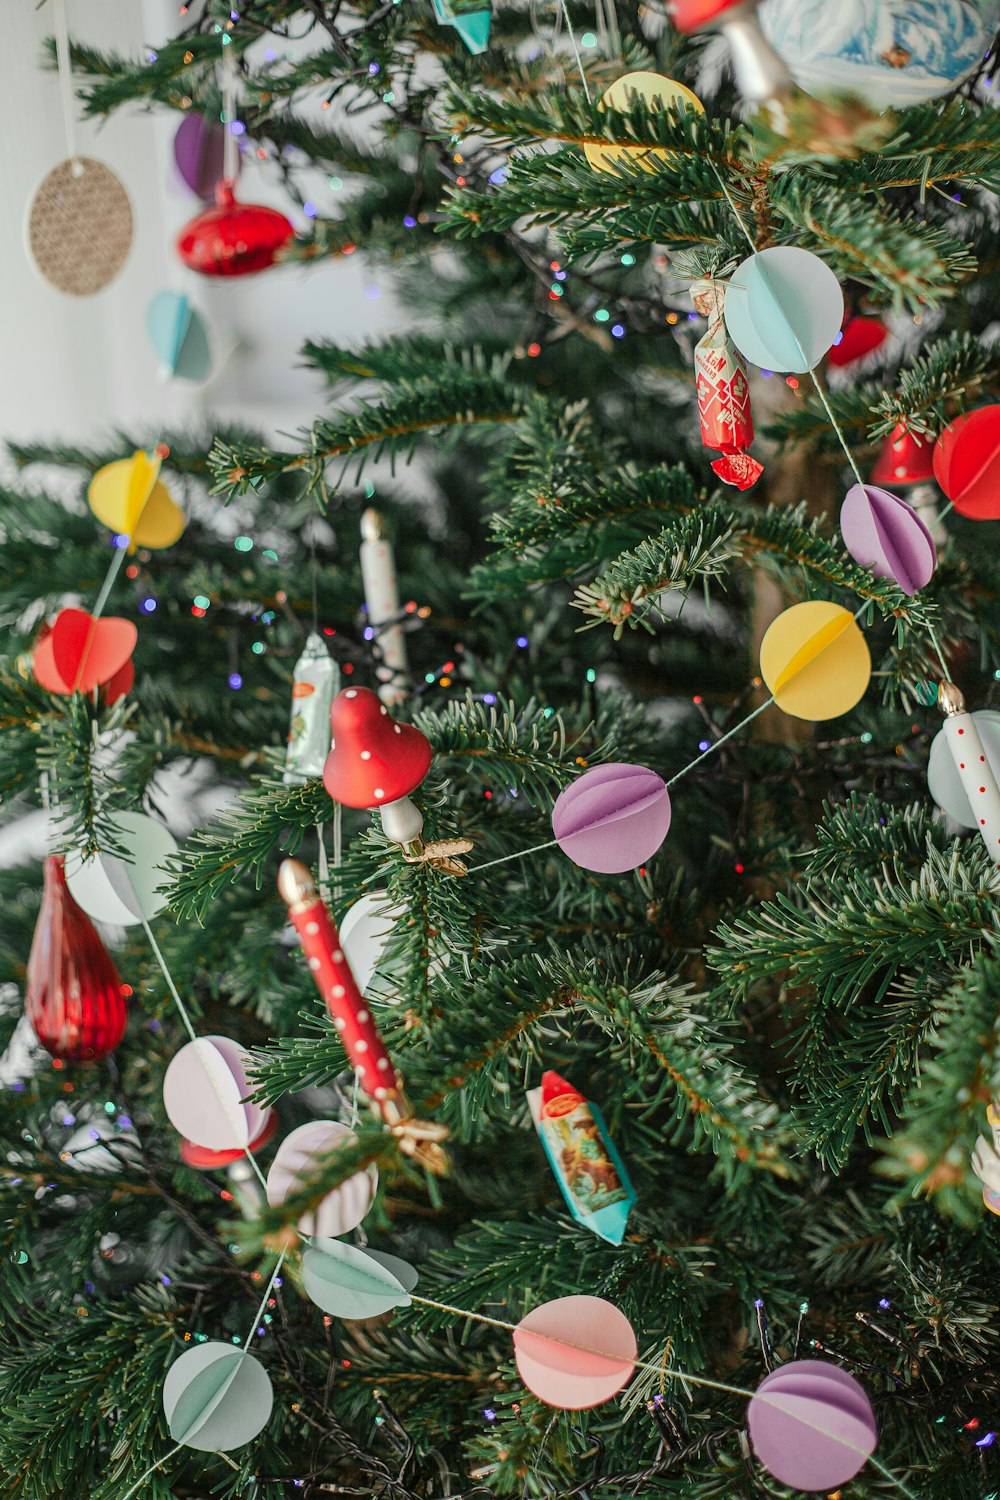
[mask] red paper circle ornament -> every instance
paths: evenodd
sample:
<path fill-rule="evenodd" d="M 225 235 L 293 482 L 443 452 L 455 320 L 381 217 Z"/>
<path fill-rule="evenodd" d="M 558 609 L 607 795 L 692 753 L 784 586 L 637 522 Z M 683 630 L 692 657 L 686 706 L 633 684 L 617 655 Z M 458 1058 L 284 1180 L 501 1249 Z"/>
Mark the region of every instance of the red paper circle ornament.
<path fill-rule="evenodd" d="M 325 763 L 323 778 L 325 789 L 336 802 L 358 809 L 380 807 L 406 796 L 420 784 L 429 769 L 432 754 L 431 745 L 424 735 L 413 726 L 397 723 L 374 691 L 366 688 L 349 688 L 341 691 L 334 700 L 330 711 L 332 747 Z"/>
<path fill-rule="evenodd" d="M 973 520 L 1000 520 L 1000 404 L 990 404 L 957 418 L 943 430 L 936 443 L 933 457 L 935 478 L 957 512 Z"/>
<path fill-rule="evenodd" d="M 263 205 L 239 203 L 235 198 L 232 181 L 223 181 L 217 189 L 215 204 L 196 215 L 182 230 L 177 241 L 177 251 L 184 264 L 205 276 L 232 277 L 256 273 L 273 265 L 281 249 L 294 236 L 294 228 L 284 214 Z"/>

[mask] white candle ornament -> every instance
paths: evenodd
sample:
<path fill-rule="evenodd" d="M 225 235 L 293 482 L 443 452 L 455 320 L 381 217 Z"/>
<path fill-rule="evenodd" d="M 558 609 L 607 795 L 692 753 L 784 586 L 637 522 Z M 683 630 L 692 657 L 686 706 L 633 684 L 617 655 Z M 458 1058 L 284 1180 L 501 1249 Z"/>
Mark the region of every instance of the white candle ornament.
<path fill-rule="evenodd" d="M 945 791 L 948 783 L 956 795 L 947 794 L 943 805 L 948 813 L 964 826 L 977 828 L 992 860 L 1000 865 L 1000 790 L 976 721 L 976 717 L 965 711 L 964 699 L 958 688 L 949 681 L 939 684 L 938 704 L 945 716 L 945 723 L 932 745 L 929 776 L 932 793 L 941 802 L 934 790 Z M 957 783 L 953 774 L 940 775 L 942 759 L 940 747 L 943 742 L 951 758 L 951 767 L 945 763 L 947 773 L 957 773 Z"/>
<path fill-rule="evenodd" d="M 392 546 L 386 538 L 383 520 L 377 511 L 368 508 L 361 517 L 361 535 L 360 560 L 368 623 L 373 630 L 380 660 L 376 672 L 379 682 L 378 693 L 383 703 L 390 705 L 402 702 L 407 696 L 406 682 L 409 674 L 404 632 L 398 620 L 400 609 L 395 562 Z"/>

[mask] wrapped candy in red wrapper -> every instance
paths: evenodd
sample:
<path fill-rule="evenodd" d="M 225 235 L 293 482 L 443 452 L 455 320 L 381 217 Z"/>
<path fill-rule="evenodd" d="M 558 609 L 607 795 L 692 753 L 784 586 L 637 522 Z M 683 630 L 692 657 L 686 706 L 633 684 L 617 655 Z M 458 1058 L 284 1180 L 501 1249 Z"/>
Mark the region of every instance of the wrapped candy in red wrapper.
<path fill-rule="evenodd" d="M 748 377 L 746 362 L 728 337 L 723 315 L 725 288 L 721 283 L 705 280 L 692 284 L 691 295 L 696 310 L 708 320 L 708 328 L 693 350 L 702 442 L 707 447 L 721 450 L 724 456 L 712 462 L 712 469 L 724 482 L 743 490 L 750 488 L 763 473 L 763 466 L 746 451 L 754 437 Z"/>

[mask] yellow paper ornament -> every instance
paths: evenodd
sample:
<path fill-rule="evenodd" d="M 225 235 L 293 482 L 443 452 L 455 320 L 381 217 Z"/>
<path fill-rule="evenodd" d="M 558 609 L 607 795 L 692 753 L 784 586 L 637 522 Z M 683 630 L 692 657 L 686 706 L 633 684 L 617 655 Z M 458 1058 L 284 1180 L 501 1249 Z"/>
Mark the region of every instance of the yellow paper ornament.
<path fill-rule="evenodd" d="M 871 658 L 863 635 L 849 610 L 828 601 L 807 601 L 788 608 L 771 623 L 760 646 L 760 671 L 778 706 L 791 716 L 814 722 L 835 718 L 850 711 L 864 695 L 871 676 Z"/>
<path fill-rule="evenodd" d="M 660 74 L 648 71 L 634 71 L 621 76 L 606 91 L 598 102 L 598 108 L 630 111 L 638 97 L 651 108 L 668 109 L 672 104 L 704 114 L 704 106 L 690 89 Z M 614 171 L 618 164 L 629 160 L 646 170 L 654 170 L 655 161 L 668 162 L 675 153 L 667 149 L 593 142 L 584 142 L 584 150 L 588 163 L 597 171 Z"/>
<path fill-rule="evenodd" d="M 139 546 L 155 549 L 168 547 L 178 540 L 185 528 L 185 516 L 159 478 L 161 459 L 158 452 L 152 456 L 139 449 L 131 458 L 113 462 L 100 469 L 93 477 L 88 492 L 90 508 L 98 520 L 115 532 L 129 537 L 128 551 L 133 552 Z"/>

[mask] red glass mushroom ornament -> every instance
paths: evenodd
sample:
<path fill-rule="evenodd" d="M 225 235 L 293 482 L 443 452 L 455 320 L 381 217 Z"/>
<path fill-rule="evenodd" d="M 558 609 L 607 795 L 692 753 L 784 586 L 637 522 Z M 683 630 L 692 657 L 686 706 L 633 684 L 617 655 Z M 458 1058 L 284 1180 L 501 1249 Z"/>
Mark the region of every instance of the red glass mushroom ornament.
<path fill-rule="evenodd" d="M 201 211 L 182 229 L 177 241 L 178 255 L 185 265 L 206 276 L 231 277 L 253 274 L 273 266 L 283 246 L 294 236 L 294 228 L 284 214 L 263 205 L 239 203 L 235 198 L 233 181 L 223 181 L 217 187 L 215 204 Z"/>
<path fill-rule="evenodd" d="M 73 899 L 66 884 L 63 856 L 49 856 L 44 863 L 44 889 L 27 968 L 24 1011 L 39 1041 L 54 1058 L 69 1062 L 85 1062 L 103 1059 L 121 1043 L 128 1021 L 121 980 L 113 961 L 91 921 Z"/>
<path fill-rule="evenodd" d="M 405 846 L 419 842 L 423 819 L 408 795 L 421 783 L 430 767 L 432 752 L 428 739 L 414 726 L 397 723 L 374 691 L 363 687 L 343 689 L 334 699 L 331 710 L 332 747 L 326 759 L 323 776 L 325 789 L 334 800 L 352 808 L 380 808 L 386 837 Z"/>
<path fill-rule="evenodd" d="M 903 423 L 898 423 L 884 442 L 881 452 L 871 474 L 871 481 L 878 485 L 906 486 L 931 483 L 934 478 L 933 445 L 929 440 L 909 431 Z"/>
<path fill-rule="evenodd" d="M 668 0 L 668 10 L 674 26 L 682 33 L 694 33 L 709 29 L 721 31 L 728 43 L 734 74 L 742 96 L 750 103 L 767 103 L 778 100 L 791 89 L 792 79 L 784 63 L 765 38 L 757 17 L 757 0 Z"/>

